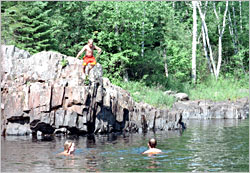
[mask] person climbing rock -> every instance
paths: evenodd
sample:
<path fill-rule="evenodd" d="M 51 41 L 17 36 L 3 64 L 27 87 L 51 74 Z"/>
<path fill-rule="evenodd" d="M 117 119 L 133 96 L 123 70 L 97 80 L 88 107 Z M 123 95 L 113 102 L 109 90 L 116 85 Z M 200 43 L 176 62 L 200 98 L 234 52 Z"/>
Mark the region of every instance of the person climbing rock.
<path fill-rule="evenodd" d="M 93 39 L 89 39 L 87 45 L 85 45 L 77 55 L 76 58 L 79 58 L 85 50 L 85 56 L 83 56 L 83 71 L 84 75 L 86 73 L 86 76 L 89 75 L 90 70 L 96 65 L 96 60 L 94 56 L 94 49 L 96 49 L 97 50 L 99 55 L 101 54 L 102 50 L 102 49 L 97 46 L 92 43 L 94 43 Z M 89 63 L 91 65 L 87 72 L 87 74 L 85 71 L 86 67 Z"/>

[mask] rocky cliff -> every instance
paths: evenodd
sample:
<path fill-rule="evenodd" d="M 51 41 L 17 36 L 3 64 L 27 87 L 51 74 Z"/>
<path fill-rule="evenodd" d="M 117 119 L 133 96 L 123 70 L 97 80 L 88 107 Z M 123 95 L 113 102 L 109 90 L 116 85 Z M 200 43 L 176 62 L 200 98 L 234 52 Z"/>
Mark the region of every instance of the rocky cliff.
<path fill-rule="evenodd" d="M 218 104 L 211 102 L 198 101 L 194 102 L 177 102 L 171 110 L 156 108 L 144 103 L 135 103 L 129 93 L 121 88 L 114 85 L 106 78 L 102 77 L 102 67 L 99 63 L 91 70 L 89 78 L 90 82 L 87 86 L 84 83 L 85 77 L 82 73 L 82 61 L 75 58 L 51 51 L 38 53 L 31 56 L 28 52 L 21 50 L 14 46 L 2 46 L 1 51 L 1 127 L 2 135 L 24 135 L 33 133 L 52 134 L 64 133 L 77 134 L 79 135 L 89 133 L 106 133 L 118 131 L 127 131 L 132 132 L 154 130 L 164 130 L 179 129 L 183 128 L 183 124 L 182 119 L 197 118 L 201 119 L 216 118 L 246 118 L 248 114 L 248 99 L 243 99 L 237 102 L 231 102 Z M 67 60 L 68 64 L 64 67 L 61 62 Z"/>

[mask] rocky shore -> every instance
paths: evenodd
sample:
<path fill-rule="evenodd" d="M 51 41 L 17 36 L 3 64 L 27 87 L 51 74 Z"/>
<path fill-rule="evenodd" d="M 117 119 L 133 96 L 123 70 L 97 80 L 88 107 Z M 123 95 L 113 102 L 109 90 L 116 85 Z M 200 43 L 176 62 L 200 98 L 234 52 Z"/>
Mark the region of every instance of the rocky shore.
<path fill-rule="evenodd" d="M 128 92 L 119 87 L 114 85 L 106 78 L 102 76 L 102 67 L 99 63 L 91 70 L 89 78 L 90 82 L 87 86 L 85 83 L 85 77 L 82 73 L 82 61 L 56 52 L 48 51 L 44 51 L 31 56 L 28 52 L 21 50 L 14 46 L 2 46 L 1 49 L 1 135 L 27 135 L 31 134 L 35 135 L 54 134 L 73 134 L 82 135 L 90 133 L 105 133 L 126 131 L 129 132 L 146 132 L 150 130 L 167 130 L 182 129 L 186 119 L 197 119 L 230 118 L 245 119 L 249 114 L 249 99 L 245 98 L 234 101 L 215 102 L 209 101 L 179 101 L 175 103 L 172 109 L 160 109 L 144 103 L 138 103 L 134 101 Z M 61 61 L 68 62 L 66 66 Z"/>

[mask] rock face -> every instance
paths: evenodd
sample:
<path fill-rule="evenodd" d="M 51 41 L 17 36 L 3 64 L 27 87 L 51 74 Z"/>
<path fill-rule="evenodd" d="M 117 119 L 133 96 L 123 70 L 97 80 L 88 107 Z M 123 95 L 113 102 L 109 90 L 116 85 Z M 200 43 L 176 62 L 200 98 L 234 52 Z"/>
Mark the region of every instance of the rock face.
<path fill-rule="evenodd" d="M 221 102 L 203 101 L 197 101 L 179 102 L 175 103 L 173 107 L 175 109 L 182 111 L 182 116 L 183 120 L 188 119 L 240 119 L 246 119 L 249 114 L 249 102 L 248 98 L 241 98 L 243 99 L 239 99 L 236 101 L 225 101 Z"/>
<path fill-rule="evenodd" d="M 82 134 L 91 133 L 106 133 L 118 131 L 127 131 L 132 132 L 154 130 L 167 130 L 183 128 L 182 119 L 195 118 L 246 118 L 248 109 L 248 99 L 242 102 L 232 103 L 236 105 L 233 107 L 228 103 L 224 106 L 213 106 L 213 103 L 205 104 L 192 102 L 190 107 L 188 102 L 177 102 L 172 110 L 165 110 L 156 108 L 144 103 L 135 103 L 129 93 L 121 88 L 111 84 L 107 78 L 102 77 L 102 67 L 99 63 L 92 69 L 89 76 L 90 84 L 86 86 L 84 83 L 85 77 L 82 72 L 82 61 L 56 52 L 41 52 L 31 56 L 28 52 L 19 49 L 13 46 L 2 46 L 1 67 L 1 129 L 2 135 L 27 135 L 31 133 L 43 132 L 43 134 L 60 133 Z M 64 67 L 60 64 L 63 59 L 68 60 L 68 65 Z"/>

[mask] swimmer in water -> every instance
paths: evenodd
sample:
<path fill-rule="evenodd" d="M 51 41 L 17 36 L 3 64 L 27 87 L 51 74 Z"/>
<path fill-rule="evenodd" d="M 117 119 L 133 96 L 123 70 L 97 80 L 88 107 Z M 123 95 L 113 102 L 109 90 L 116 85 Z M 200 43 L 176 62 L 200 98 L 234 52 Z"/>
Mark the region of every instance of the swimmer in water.
<path fill-rule="evenodd" d="M 151 154 L 149 155 L 154 154 L 158 154 L 162 152 L 160 149 L 155 148 L 157 144 L 157 141 L 153 138 L 149 140 L 148 145 L 149 149 L 141 154 Z"/>
<path fill-rule="evenodd" d="M 72 155 L 74 153 L 75 149 L 75 144 L 71 141 L 67 140 L 64 144 L 64 151 L 58 154 L 61 155 L 66 155 L 64 156 Z"/>

